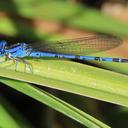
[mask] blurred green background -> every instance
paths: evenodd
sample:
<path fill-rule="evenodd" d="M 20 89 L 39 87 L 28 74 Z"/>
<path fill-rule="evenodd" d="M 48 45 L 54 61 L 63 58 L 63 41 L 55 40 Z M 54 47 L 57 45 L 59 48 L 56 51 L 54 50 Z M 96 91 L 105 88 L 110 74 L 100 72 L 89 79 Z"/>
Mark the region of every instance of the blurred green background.
<path fill-rule="evenodd" d="M 104 33 L 109 34 L 113 34 L 120 37 L 124 39 L 124 43 L 119 47 L 107 53 L 109 55 L 116 55 L 122 57 L 127 57 L 128 53 L 127 47 L 128 25 L 128 4 L 127 0 L 88 0 L 0 0 L 0 40 L 7 40 L 11 44 L 19 42 L 33 42 L 49 40 L 56 40 L 63 39 L 76 38 L 86 36 L 89 34 Z M 54 110 L 42 104 L 23 94 L 18 92 L 7 86 L 1 83 L 0 86 L 0 112 L 3 113 L 9 112 L 10 115 L 14 115 L 14 119 L 19 118 L 24 121 L 24 125 L 21 125 L 22 128 L 26 127 L 35 128 L 82 128 L 86 127 L 79 124 L 73 120 Z M 61 91 L 59 91 L 45 87 L 39 87 L 45 90 L 82 110 L 98 119 L 103 122 L 114 128 L 128 128 L 128 109 L 124 107 L 101 101 Z M 121 70 L 113 69 L 114 71 L 124 73 L 122 74 L 127 74 L 126 66 L 123 70 L 121 66 Z M 99 64 L 96 64 L 104 68 L 111 69 L 115 66 L 113 65 L 103 66 Z M 3 122 L 7 123 L 7 116 L 1 117 Z M 8 127 L 12 128 L 13 124 Z M 20 126 L 15 125 L 16 128 Z"/>

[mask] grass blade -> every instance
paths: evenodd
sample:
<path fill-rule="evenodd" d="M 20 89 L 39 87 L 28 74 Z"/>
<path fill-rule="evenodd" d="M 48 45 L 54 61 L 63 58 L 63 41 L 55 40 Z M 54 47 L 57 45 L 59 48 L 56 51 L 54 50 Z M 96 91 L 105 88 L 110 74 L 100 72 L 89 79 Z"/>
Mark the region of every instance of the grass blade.
<path fill-rule="evenodd" d="M 11 66 L 9 65 L 13 63 L 11 62 L 6 62 L 6 64 L 0 65 L 2 67 L 4 68 L 0 68 L 0 76 L 9 78 L 28 82 L 52 88 L 66 91 L 85 96 L 91 97 L 102 100 L 125 106 L 128 106 L 127 97 L 128 99 L 128 76 L 123 75 L 109 71 L 81 64 L 66 61 L 52 60 L 39 60 L 34 61 L 30 60 L 29 62 L 33 65 L 33 68 L 34 74 L 29 73 L 25 73 L 23 72 L 24 66 L 23 64 L 19 64 L 18 69 L 20 71 L 16 72 L 14 70 L 15 65 Z"/>
<path fill-rule="evenodd" d="M 45 91 L 37 89 L 37 88 L 30 85 L 26 83 L 21 82 L 7 79 L 0 79 L 1 82 L 17 90 L 18 91 L 19 91 L 35 99 L 40 102 L 45 104 L 62 113 L 73 119 L 82 124 L 90 128 L 92 127 L 93 128 L 109 128 L 109 126 L 108 126 L 103 123 L 92 117 L 80 110 L 61 100 L 54 96 L 50 94 Z"/>

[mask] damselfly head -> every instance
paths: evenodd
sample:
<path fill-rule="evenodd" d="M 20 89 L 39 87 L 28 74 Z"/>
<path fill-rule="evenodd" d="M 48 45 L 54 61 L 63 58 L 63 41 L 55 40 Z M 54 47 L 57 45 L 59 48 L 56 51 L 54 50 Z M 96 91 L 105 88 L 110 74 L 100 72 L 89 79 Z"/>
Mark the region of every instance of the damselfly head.
<path fill-rule="evenodd" d="M 0 42 L 0 57 L 4 56 L 5 52 L 5 49 L 7 45 L 7 42 L 3 40 L 1 41 Z"/>
<path fill-rule="evenodd" d="M 5 40 L 1 40 L 3 41 L 0 41 L 0 49 L 4 49 L 6 47 L 7 43 Z"/>

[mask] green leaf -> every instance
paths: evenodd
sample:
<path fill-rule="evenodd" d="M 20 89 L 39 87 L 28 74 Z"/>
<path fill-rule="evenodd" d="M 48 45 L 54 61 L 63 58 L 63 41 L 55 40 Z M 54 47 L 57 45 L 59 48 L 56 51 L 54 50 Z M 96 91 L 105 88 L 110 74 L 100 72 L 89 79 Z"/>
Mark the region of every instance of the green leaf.
<path fill-rule="evenodd" d="M 90 128 L 109 128 L 109 126 L 108 126 L 103 123 L 92 117 L 80 110 L 61 100 L 54 96 L 50 94 L 45 91 L 37 89 L 37 87 L 29 85 L 30 84 L 25 83 L 12 80 L 6 79 L 2 79 L 4 78 L 0 79 L 1 82 L 9 86 L 10 87 L 11 87 L 35 99 L 40 102 L 45 104 L 62 113 L 73 119 L 82 124 Z"/>
<path fill-rule="evenodd" d="M 0 76 L 9 78 L 28 82 L 52 88 L 66 91 L 85 96 L 92 97 L 98 99 L 125 106 L 128 106 L 127 97 L 128 99 L 128 76 L 123 75 L 109 71 L 85 65 L 67 61 L 60 60 L 62 61 L 56 60 L 42 60 L 38 59 L 40 60 L 29 60 L 29 63 L 32 64 L 33 68 L 33 74 L 30 73 L 29 68 L 25 71 L 29 73 L 24 73 L 24 64 L 19 63 L 18 68 L 18 72 L 13 71 L 15 67 L 14 63 L 11 67 L 12 62 L 10 61 L 0 65 L 0 66 L 4 68 L 0 68 Z"/>

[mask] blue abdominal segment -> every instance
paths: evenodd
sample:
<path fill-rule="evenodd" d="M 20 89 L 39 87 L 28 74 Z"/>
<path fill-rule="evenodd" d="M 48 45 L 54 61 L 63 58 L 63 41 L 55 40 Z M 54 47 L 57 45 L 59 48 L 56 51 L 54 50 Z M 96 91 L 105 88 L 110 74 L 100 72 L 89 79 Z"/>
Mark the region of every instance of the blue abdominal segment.
<path fill-rule="evenodd" d="M 48 57 L 59 58 L 74 59 L 84 60 L 89 61 L 93 60 L 100 61 L 115 62 L 128 62 L 128 59 L 119 58 L 115 58 L 103 57 L 89 56 L 81 56 L 75 55 L 61 54 L 54 53 L 42 52 L 32 52 L 28 55 L 31 57 L 39 58 L 44 57 Z"/>
<path fill-rule="evenodd" d="M 32 57 L 38 57 L 36 58 L 44 57 L 48 57 L 61 58 L 74 59 L 75 59 L 76 56 L 74 55 L 60 54 L 55 53 L 41 52 L 31 52 L 29 56 Z"/>

